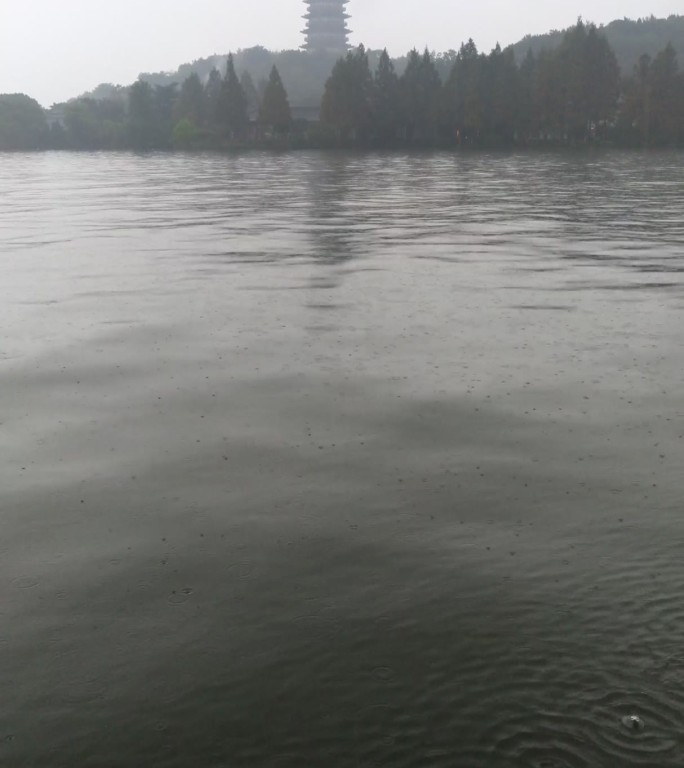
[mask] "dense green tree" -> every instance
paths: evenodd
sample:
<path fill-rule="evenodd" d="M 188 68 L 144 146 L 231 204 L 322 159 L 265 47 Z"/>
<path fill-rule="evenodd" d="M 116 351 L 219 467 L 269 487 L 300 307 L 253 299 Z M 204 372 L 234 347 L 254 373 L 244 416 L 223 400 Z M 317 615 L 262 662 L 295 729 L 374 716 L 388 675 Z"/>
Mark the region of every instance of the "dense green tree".
<path fill-rule="evenodd" d="M 459 53 L 454 49 L 449 49 L 448 51 L 436 54 L 433 60 L 441 81 L 443 84 L 447 81 Z"/>
<path fill-rule="evenodd" d="M 23 94 L 0 95 L 0 150 L 33 150 L 38 149 L 46 145 L 49 135 L 45 112 L 37 101 Z"/>
<path fill-rule="evenodd" d="M 129 131 L 130 143 L 134 148 L 143 150 L 152 149 L 162 149 L 170 147 L 178 94 L 176 84 L 151 86 L 148 82 L 140 79 L 131 87 L 129 95 Z"/>
<path fill-rule="evenodd" d="M 677 58 L 674 48 L 668 44 L 665 49 L 658 54 L 653 61 L 650 70 L 650 137 L 649 142 L 661 146 L 675 145 L 682 137 L 682 132 L 684 116 L 684 90 L 681 77 L 679 76 Z"/>
<path fill-rule="evenodd" d="M 178 91 L 176 82 L 171 84 L 163 86 L 158 85 L 154 87 L 153 112 L 153 144 L 155 148 L 168 148 L 170 144 L 173 127 L 175 122 L 174 118 L 178 96 Z"/>
<path fill-rule="evenodd" d="M 47 139 L 47 148 L 54 150 L 63 150 L 69 148 L 69 145 L 65 128 L 60 122 L 56 121 L 49 124 L 49 131 Z"/>
<path fill-rule="evenodd" d="M 430 52 L 426 49 L 422 56 L 414 49 L 409 54 L 407 65 L 399 83 L 405 135 L 408 140 L 429 141 L 434 139 L 437 127 L 441 101 L 441 81 Z"/>
<path fill-rule="evenodd" d="M 291 122 L 291 112 L 287 94 L 275 64 L 271 70 L 267 84 L 264 91 L 260 112 L 260 118 L 261 122 L 273 128 L 274 132 L 280 134 L 288 132 Z"/>
<path fill-rule="evenodd" d="M 593 25 L 586 25 L 580 20 L 577 25 L 566 32 L 553 65 L 558 71 L 562 103 L 558 105 L 560 112 L 556 120 L 562 125 L 563 133 L 575 141 L 585 140 L 615 116 L 619 89 L 619 69 L 615 57 L 606 40 Z"/>
<path fill-rule="evenodd" d="M 565 84 L 565 75 L 561 61 L 557 53 L 542 50 L 537 59 L 536 75 L 534 83 L 534 106 L 535 120 L 539 133 L 539 138 L 558 141 L 564 139 L 566 135 L 566 130 L 564 112 L 567 88 Z"/>
<path fill-rule="evenodd" d="M 99 102 L 110 101 L 126 102 L 128 88 L 110 83 L 101 83 L 92 91 L 84 95 L 84 97 L 89 97 Z"/>
<path fill-rule="evenodd" d="M 196 123 L 189 118 L 185 117 L 177 122 L 174 127 L 171 138 L 171 143 L 174 148 L 189 150 L 197 147 L 200 143 L 202 138 L 202 134 Z"/>
<path fill-rule="evenodd" d="M 473 40 L 469 39 L 467 43 L 462 44 L 455 60 L 444 90 L 444 112 L 445 120 L 450 132 L 458 143 L 480 143 L 485 125 L 485 71 L 483 58 L 479 53 Z"/>
<path fill-rule="evenodd" d="M 652 86 L 652 76 L 651 72 L 652 60 L 648 54 L 643 54 L 630 77 L 625 79 L 623 86 L 623 101 L 619 116 L 618 127 L 620 136 L 623 140 L 630 141 L 643 146 L 649 146 L 651 142 Z"/>
<path fill-rule="evenodd" d="M 361 45 L 336 62 L 331 75 L 326 84 L 321 107 L 321 117 L 322 121 L 335 127 L 343 140 L 354 139 L 364 140 L 368 137 L 372 120 L 373 81 L 365 48 Z"/>
<path fill-rule="evenodd" d="M 518 90 L 517 97 L 518 101 L 517 112 L 517 126 L 518 138 L 523 144 L 538 137 L 540 127 L 536 96 L 536 85 L 538 70 L 537 60 L 531 49 L 527 53 L 518 70 Z"/>
<path fill-rule="evenodd" d="M 511 47 L 503 51 L 498 44 L 483 63 L 484 72 L 485 133 L 487 141 L 497 144 L 512 144 L 518 134 L 520 98 L 520 77 Z"/>
<path fill-rule="evenodd" d="M 258 119 L 261 101 L 261 98 L 251 75 L 248 70 L 244 70 L 240 77 L 240 84 L 244 92 L 247 106 L 247 112 L 249 120 Z"/>
<path fill-rule="evenodd" d="M 218 122 L 219 130 L 233 138 L 238 138 L 242 136 L 249 121 L 247 110 L 247 99 L 236 73 L 233 56 L 229 54 L 226 66 L 226 72 L 222 82 L 221 91 L 218 102 Z"/>
<path fill-rule="evenodd" d="M 175 117 L 176 121 L 187 119 L 194 125 L 198 127 L 206 124 L 207 114 L 206 94 L 198 75 L 193 72 L 182 84 L 175 107 Z"/>
<path fill-rule="evenodd" d="M 156 135 L 155 116 L 155 104 L 154 91 L 151 85 L 140 78 L 130 89 L 129 98 L 129 133 L 131 145 L 137 149 L 149 149 L 154 148 Z"/>
<path fill-rule="evenodd" d="M 127 146 L 126 127 L 126 115 L 123 103 L 117 99 L 96 100 L 91 98 L 79 98 L 67 103 L 64 108 L 64 118 L 65 134 L 62 138 L 65 146 L 81 149 L 118 149 Z"/>
<path fill-rule="evenodd" d="M 397 131 L 401 121 L 401 106 L 399 84 L 399 79 L 386 49 L 384 49 L 380 57 L 373 80 L 372 97 L 372 128 L 374 137 L 381 142 L 391 142 L 397 138 Z"/>
<path fill-rule="evenodd" d="M 638 66 L 624 84 L 624 97 L 620 117 L 621 136 L 643 146 L 668 146 L 684 144 L 684 73 L 679 71 L 676 54 L 672 46 L 668 45 L 653 60 L 647 55 L 642 56 Z"/>
<path fill-rule="evenodd" d="M 205 88 L 206 121 L 208 125 L 215 129 L 220 122 L 220 108 L 222 85 L 222 78 L 220 72 L 214 67 L 209 74 Z"/>
<path fill-rule="evenodd" d="M 606 38 L 594 25 L 589 25 L 587 33 L 584 51 L 584 84 L 583 89 L 586 100 L 586 117 L 591 126 L 592 133 L 601 132 L 605 126 L 613 122 L 615 118 L 620 91 L 620 70 L 615 55 Z"/>
<path fill-rule="evenodd" d="M 64 125 L 66 129 L 67 144 L 78 149 L 100 149 L 102 141 L 100 134 L 100 122 L 97 115 L 97 103 L 94 99 L 82 98 L 68 102 L 64 109 Z"/>

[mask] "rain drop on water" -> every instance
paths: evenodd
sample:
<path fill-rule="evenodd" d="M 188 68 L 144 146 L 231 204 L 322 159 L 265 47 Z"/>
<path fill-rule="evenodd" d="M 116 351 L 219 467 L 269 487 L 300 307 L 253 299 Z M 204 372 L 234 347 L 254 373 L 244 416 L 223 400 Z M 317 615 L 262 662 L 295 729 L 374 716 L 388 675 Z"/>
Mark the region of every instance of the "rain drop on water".
<path fill-rule="evenodd" d="M 622 725 L 628 730 L 633 732 L 637 732 L 643 730 L 645 726 L 644 721 L 637 715 L 629 715 L 622 718 L 621 721 Z"/>

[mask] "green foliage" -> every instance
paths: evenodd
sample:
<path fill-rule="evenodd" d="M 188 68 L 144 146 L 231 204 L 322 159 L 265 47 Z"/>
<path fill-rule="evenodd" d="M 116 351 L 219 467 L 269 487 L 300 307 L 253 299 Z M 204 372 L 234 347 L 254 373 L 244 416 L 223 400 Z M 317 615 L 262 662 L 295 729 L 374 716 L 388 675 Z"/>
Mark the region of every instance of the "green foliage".
<path fill-rule="evenodd" d="M 58 122 L 54 122 L 49 126 L 49 130 L 47 140 L 47 148 L 55 150 L 62 150 L 68 148 L 67 135 L 64 126 Z"/>
<path fill-rule="evenodd" d="M 229 55 L 227 62 L 225 75 L 223 79 L 217 106 L 217 126 L 220 132 L 233 138 L 240 137 L 249 121 L 247 110 L 247 98 L 236 73 L 233 57 Z"/>
<path fill-rule="evenodd" d="M 669 45 L 652 60 L 648 55 L 642 56 L 631 77 L 626 80 L 624 87 L 624 103 L 620 119 L 620 130 L 625 138 L 643 146 L 670 146 L 684 143 L 684 74 L 679 71 L 676 54 L 672 46 Z"/>
<path fill-rule="evenodd" d="M 386 49 L 381 54 L 373 80 L 373 90 L 372 94 L 373 108 L 372 118 L 373 132 L 375 139 L 383 143 L 394 141 L 397 137 L 397 132 L 401 117 L 401 106 L 399 86 L 399 79 Z"/>
<path fill-rule="evenodd" d="M 519 131 L 521 81 L 512 50 L 509 48 L 504 51 L 497 45 L 485 62 L 484 71 L 484 120 L 488 132 L 486 138 L 489 143 L 510 145 Z"/>
<path fill-rule="evenodd" d="M 288 97 L 277 69 L 274 64 L 271 71 L 268 82 L 264 90 L 260 113 L 260 120 L 265 124 L 272 127 L 275 133 L 282 134 L 288 131 L 291 121 L 291 115 Z"/>
<path fill-rule="evenodd" d="M 196 126 L 205 125 L 207 117 L 207 107 L 205 90 L 197 74 L 193 72 L 183 83 L 175 107 L 175 118 L 180 121 L 185 120 Z"/>
<path fill-rule="evenodd" d="M 13 150 L 33 150 L 38 149 L 46 145 L 49 135 L 45 112 L 36 100 L 22 94 L 0 95 L 0 151 Z"/>
<path fill-rule="evenodd" d="M 169 147 L 174 123 L 174 117 L 178 96 L 176 84 L 152 87 L 147 81 L 139 80 L 130 88 L 129 99 L 129 138 L 132 147 L 139 150 L 160 149 L 165 149 Z"/>
<path fill-rule="evenodd" d="M 91 98 L 79 98 L 68 103 L 64 109 L 65 135 L 62 139 L 64 146 L 75 148 L 95 150 L 100 149 L 118 149 L 126 146 L 126 115 L 124 105 L 120 101 L 114 100 L 97 101 Z M 59 146 L 60 139 L 53 136 L 55 143 Z"/>
<path fill-rule="evenodd" d="M 462 44 L 453 64 L 452 69 L 444 89 L 444 120 L 449 132 L 459 144 L 466 143 L 477 143 L 480 139 L 484 127 L 485 113 L 484 93 L 486 57 L 480 55 L 473 40 L 469 39 L 467 43 Z"/>
<path fill-rule="evenodd" d="M 563 40 L 555 55 L 553 64 L 560 73 L 560 98 L 558 119 L 564 134 L 575 140 L 584 140 L 602 122 L 614 119 L 619 91 L 619 70 L 615 57 L 606 40 L 593 25 L 587 26 L 580 20 L 575 27 L 565 33 Z"/>
<path fill-rule="evenodd" d="M 355 50 L 349 52 L 346 57 L 338 60 L 326 85 L 321 107 L 321 119 L 338 130 L 340 137 L 344 140 L 362 140 L 368 137 L 371 124 L 372 110 L 373 81 L 366 52 L 362 45 Z"/>
<path fill-rule="evenodd" d="M 153 147 L 165 149 L 169 147 L 169 143 L 174 123 L 174 117 L 178 95 L 178 91 L 177 84 L 173 83 L 166 86 L 155 86 L 153 96 L 153 112 L 152 119 L 153 123 L 151 129 L 153 137 Z"/>
<path fill-rule="evenodd" d="M 542 51 L 537 59 L 532 87 L 532 98 L 531 107 L 532 123 L 539 131 L 538 138 L 558 141 L 563 137 L 564 125 L 563 111 L 564 107 L 564 75 L 559 57 L 554 53 Z"/>
<path fill-rule="evenodd" d="M 214 127 L 220 122 L 220 107 L 222 87 L 222 77 L 217 69 L 213 68 L 209 74 L 205 87 L 205 95 L 206 121 L 209 126 Z"/>
<path fill-rule="evenodd" d="M 200 142 L 202 134 L 200 130 L 190 117 L 184 117 L 176 123 L 173 129 L 172 138 L 172 144 L 174 148 L 183 149 L 191 149 L 196 147 Z"/>
<path fill-rule="evenodd" d="M 511 48 L 503 50 L 498 45 L 487 55 L 479 53 L 472 39 L 461 45 L 460 50 L 440 59 L 440 66 L 451 61 L 451 69 L 445 83 L 441 81 L 436 57 L 427 52 L 410 51 L 402 75 L 398 78 L 387 53 L 381 54 L 374 78 L 370 77 L 367 54 L 362 47 L 337 62 L 327 83 L 321 110 L 322 121 L 336 128 L 341 139 L 385 144 L 399 141 L 429 145 L 505 146 L 543 142 L 578 144 L 612 139 L 619 135 L 615 129 L 620 91 L 619 68 L 611 48 L 596 26 L 581 22 L 566 32 L 557 48 L 535 56 L 530 52 L 518 68 Z M 684 119 L 677 108 L 668 115 L 665 104 L 676 104 L 679 80 L 672 50 L 661 55 L 652 75 L 650 133 L 660 143 L 678 141 Z"/>
<path fill-rule="evenodd" d="M 652 123 L 650 131 L 650 142 L 659 145 L 673 145 L 684 138 L 684 81 L 678 70 L 677 56 L 673 47 L 669 45 L 658 54 L 654 60 L 650 69 L 649 81 L 651 96 L 650 108 Z"/>
<path fill-rule="evenodd" d="M 155 134 L 154 123 L 154 92 L 152 86 L 144 80 L 139 80 L 130 88 L 129 99 L 129 134 L 131 145 L 137 149 L 151 149 L 154 145 Z"/>
<path fill-rule="evenodd" d="M 247 112 L 249 119 L 256 119 L 259 115 L 261 100 L 259 93 L 255 85 L 252 77 L 248 71 L 244 70 L 240 77 L 240 84 L 245 95 L 247 108 Z"/>
<path fill-rule="evenodd" d="M 427 49 L 420 56 L 415 49 L 409 53 L 407 66 L 399 82 L 399 91 L 402 115 L 403 131 L 405 138 L 410 141 L 416 140 L 420 142 L 430 141 L 434 139 L 440 107 L 442 85 L 431 55 Z"/>

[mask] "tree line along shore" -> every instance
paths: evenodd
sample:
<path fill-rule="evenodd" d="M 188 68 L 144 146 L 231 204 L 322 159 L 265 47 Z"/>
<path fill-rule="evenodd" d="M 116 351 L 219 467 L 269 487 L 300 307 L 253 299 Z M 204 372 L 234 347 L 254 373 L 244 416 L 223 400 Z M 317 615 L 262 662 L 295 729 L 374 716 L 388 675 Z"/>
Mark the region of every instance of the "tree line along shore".
<path fill-rule="evenodd" d="M 214 68 L 204 80 L 193 72 L 181 83 L 153 85 L 144 78 L 106 98 L 81 97 L 66 103 L 59 112 L 45 110 L 32 98 L 20 94 L 0 95 L 0 150 L 70 149 L 75 150 L 216 150 L 236 148 L 325 148 L 348 147 L 393 148 L 420 147 L 488 148 L 602 145 L 628 147 L 684 147 L 684 72 L 679 69 L 675 49 L 669 44 L 654 56 L 642 55 L 631 73 L 622 75 L 614 51 L 600 29 L 580 21 L 564 33 L 559 45 L 552 50 L 531 51 L 518 63 L 511 48 L 480 53 L 471 39 L 452 54 L 448 69 L 429 52 L 410 51 L 400 75 L 385 49 L 372 69 L 367 51 L 361 45 L 333 63 L 319 108 L 301 114 L 292 109 L 277 66 L 272 66 L 269 77 L 256 85 L 246 71 L 239 77 L 231 55 L 223 71 Z"/>

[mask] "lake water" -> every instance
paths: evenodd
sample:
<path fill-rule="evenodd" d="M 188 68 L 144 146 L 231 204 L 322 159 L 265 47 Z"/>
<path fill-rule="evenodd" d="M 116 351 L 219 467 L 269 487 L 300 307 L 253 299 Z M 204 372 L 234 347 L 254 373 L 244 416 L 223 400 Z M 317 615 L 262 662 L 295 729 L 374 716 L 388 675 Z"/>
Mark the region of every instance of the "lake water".
<path fill-rule="evenodd" d="M 156 155 L 51 153 L 0 156 L 0 764 L 7 768 L 262 768 L 479 768 L 682 767 L 684 753 L 684 154 L 336 154 Z M 629 731 L 620 720 L 634 713 L 644 728 Z"/>

